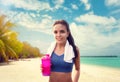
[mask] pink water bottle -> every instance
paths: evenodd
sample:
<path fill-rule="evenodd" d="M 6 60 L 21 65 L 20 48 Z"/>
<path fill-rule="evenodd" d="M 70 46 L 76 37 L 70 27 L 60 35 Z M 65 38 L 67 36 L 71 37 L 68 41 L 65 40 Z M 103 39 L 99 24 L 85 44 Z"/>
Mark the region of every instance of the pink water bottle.
<path fill-rule="evenodd" d="M 41 58 L 42 66 L 42 75 L 45 76 L 49 76 L 50 75 L 51 67 L 51 63 L 50 59 L 51 61 L 50 56 L 51 55 L 47 54 L 45 56 Z"/>

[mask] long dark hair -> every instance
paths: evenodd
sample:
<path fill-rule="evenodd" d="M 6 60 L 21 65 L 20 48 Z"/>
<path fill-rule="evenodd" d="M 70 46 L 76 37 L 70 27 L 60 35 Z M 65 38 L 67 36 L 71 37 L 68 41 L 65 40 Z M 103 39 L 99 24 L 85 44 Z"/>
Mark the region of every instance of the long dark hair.
<path fill-rule="evenodd" d="M 55 21 L 55 23 L 53 25 L 53 26 L 57 24 L 61 24 L 66 26 L 67 31 L 69 32 L 69 36 L 67 38 L 68 42 L 69 40 L 70 45 L 72 45 L 75 56 L 75 59 L 78 55 L 76 47 L 73 36 L 72 35 L 70 30 L 69 25 L 65 20 L 59 20 Z"/>

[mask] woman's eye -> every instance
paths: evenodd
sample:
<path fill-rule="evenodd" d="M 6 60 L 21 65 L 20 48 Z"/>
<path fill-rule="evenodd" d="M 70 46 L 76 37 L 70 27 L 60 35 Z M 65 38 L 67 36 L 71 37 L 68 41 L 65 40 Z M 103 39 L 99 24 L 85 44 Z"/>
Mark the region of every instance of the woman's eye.
<path fill-rule="evenodd" d="M 54 31 L 54 34 L 57 34 L 58 32 L 61 33 L 65 33 L 65 31 L 63 30 L 59 30 L 61 31 Z"/>
<path fill-rule="evenodd" d="M 59 31 L 62 33 L 65 33 L 65 31 L 63 30 Z"/>
<path fill-rule="evenodd" d="M 54 31 L 54 34 L 57 34 L 57 31 Z"/>

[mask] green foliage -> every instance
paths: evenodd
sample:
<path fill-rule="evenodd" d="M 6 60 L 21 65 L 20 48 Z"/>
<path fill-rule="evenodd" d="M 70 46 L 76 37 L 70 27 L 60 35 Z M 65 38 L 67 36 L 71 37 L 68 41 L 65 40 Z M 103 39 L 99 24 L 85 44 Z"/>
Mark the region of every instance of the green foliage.
<path fill-rule="evenodd" d="M 1 16 L 0 17 L 0 62 L 7 61 L 9 60 L 7 59 L 18 59 L 18 53 L 20 53 L 22 49 L 22 43 L 21 42 L 17 40 L 17 33 L 11 30 L 12 27 L 16 25 L 12 23 L 8 20 L 6 20 L 4 15 L 3 15 Z"/>
<path fill-rule="evenodd" d="M 1 16 L 0 17 L 0 62 L 9 61 L 7 60 L 12 59 L 25 58 L 38 57 L 42 56 L 42 55 L 37 47 L 32 47 L 29 43 L 25 42 L 23 42 L 23 43 L 18 40 L 17 37 L 18 36 L 17 32 L 13 31 L 11 28 L 16 25 L 12 23 L 8 20 L 5 19 L 7 18 L 3 15 Z"/>
<path fill-rule="evenodd" d="M 6 62 L 8 59 L 8 58 L 5 53 L 5 46 L 2 40 L 0 40 L 0 58 L 1 62 L 5 60 Z"/>
<path fill-rule="evenodd" d="M 39 49 L 35 47 L 32 47 L 29 43 L 25 42 L 23 42 L 23 47 L 22 51 L 19 56 L 21 58 L 28 58 L 37 57 L 41 56 Z"/>

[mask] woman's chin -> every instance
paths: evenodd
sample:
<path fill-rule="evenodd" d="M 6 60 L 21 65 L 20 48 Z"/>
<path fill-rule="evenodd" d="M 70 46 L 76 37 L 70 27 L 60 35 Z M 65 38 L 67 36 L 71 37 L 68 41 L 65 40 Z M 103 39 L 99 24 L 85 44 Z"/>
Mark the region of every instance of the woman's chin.
<path fill-rule="evenodd" d="M 64 42 L 62 41 L 55 41 L 59 44 L 62 44 Z"/>
<path fill-rule="evenodd" d="M 57 41 L 59 40 L 55 41 L 59 44 L 64 44 L 66 42 L 62 40 Z"/>

